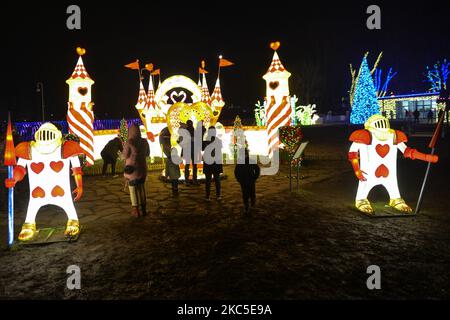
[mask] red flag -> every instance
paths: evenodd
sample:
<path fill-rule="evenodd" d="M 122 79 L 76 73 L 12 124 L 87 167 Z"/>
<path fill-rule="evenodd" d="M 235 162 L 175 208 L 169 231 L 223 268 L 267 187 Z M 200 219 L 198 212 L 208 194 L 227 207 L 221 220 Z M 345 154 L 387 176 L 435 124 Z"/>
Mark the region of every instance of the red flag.
<path fill-rule="evenodd" d="M 227 67 L 233 65 L 234 65 L 234 63 L 228 60 L 221 58 L 219 63 L 219 67 Z"/>
<path fill-rule="evenodd" d="M 155 70 L 150 74 L 153 75 L 160 75 L 160 69 L 157 69 Z"/>
<path fill-rule="evenodd" d="M 8 124 L 7 129 L 6 142 L 4 156 L 4 162 L 5 166 L 11 166 L 16 165 L 16 158 L 14 145 L 12 133 L 12 127 L 11 122 L 10 115 L 8 115 Z"/>
<path fill-rule="evenodd" d="M 135 60 L 137 61 L 130 63 L 124 66 L 127 68 L 135 70 L 139 70 L 140 69 L 139 64 L 139 60 Z"/>
<path fill-rule="evenodd" d="M 207 71 L 203 68 L 199 67 L 199 73 L 202 74 L 206 74 L 209 72 Z"/>

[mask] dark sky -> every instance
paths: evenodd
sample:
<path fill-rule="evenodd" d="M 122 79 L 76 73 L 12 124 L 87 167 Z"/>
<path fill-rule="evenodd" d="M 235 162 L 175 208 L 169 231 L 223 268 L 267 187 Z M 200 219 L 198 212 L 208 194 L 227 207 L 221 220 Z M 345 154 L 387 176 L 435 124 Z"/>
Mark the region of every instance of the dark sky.
<path fill-rule="evenodd" d="M 206 60 L 210 90 L 214 84 L 217 72 L 217 56 L 222 54 L 237 65 L 222 70 L 221 79 L 224 98 L 228 103 L 252 109 L 254 104 L 265 96 L 265 84 L 262 78 L 270 63 L 273 53 L 269 46 L 270 41 L 280 40 L 279 54 L 285 67 L 291 72 L 291 94 L 297 94 L 302 102 L 306 102 L 302 94 L 308 86 L 314 86 L 311 98 L 322 112 L 339 108 L 340 98 L 346 96 L 350 84 L 349 63 L 359 66 L 364 52 L 370 51 L 369 62 L 371 66 L 379 52 L 385 51 L 380 67 L 387 69 L 392 66 L 399 73 L 390 87 L 396 94 L 427 90 L 423 75 L 425 67 L 439 59 L 450 58 L 450 6 L 444 2 L 424 1 L 420 3 L 401 1 L 380 2 L 358 1 L 274 1 L 272 5 L 264 1 L 231 1 L 147 1 L 143 2 L 123 1 L 104 1 L 76 2 L 42 1 L 46 4 L 33 4 L 17 1 L 1 9 L 0 29 L 2 42 L 2 93 L 0 97 L 0 115 L 3 119 L 9 109 L 15 119 L 40 120 L 40 97 L 36 90 L 36 81 L 44 82 L 46 113 L 56 119 L 63 119 L 66 114 L 68 90 L 65 81 L 70 75 L 77 61 L 76 47 L 81 46 L 87 49 L 84 61 L 90 75 L 96 82 L 93 88 L 96 118 L 138 117 L 135 108 L 138 86 L 136 71 L 127 70 L 122 66 L 138 58 L 142 62 L 151 62 L 161 69 L 163 78 L 176 74 L 184 74 L 196 80 L 200 60 Z M 82 12 L 82 31 L 73 31 L 66 29 L 66 9 L 69 4 L 79 4 Z M 369 31 L 366 27 L 366 7 L 375 2 L 382 9 L 382 30 Z"/>

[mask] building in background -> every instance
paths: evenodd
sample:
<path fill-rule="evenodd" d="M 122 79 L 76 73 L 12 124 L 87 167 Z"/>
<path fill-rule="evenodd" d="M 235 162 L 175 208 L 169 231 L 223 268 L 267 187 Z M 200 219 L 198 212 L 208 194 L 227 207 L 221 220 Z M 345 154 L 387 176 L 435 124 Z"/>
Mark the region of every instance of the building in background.
<path fill-rule="evenodd" d="M 430 109 L 433 111 L 433 115 L 434 121 L 436 121 L 439 108 L 438 109 L 437 99 L 439 96 L 439 92 L 434 92 L 430 93 L 419 93 L 400 95 L 394 95 L 378 98 L 381 113 L 385 113 L 387 118 L 400 119 L 406 119 L 406 111 L 413 112 L 417 109 L 420 113 L 420 119 L 427 119 L 427 115 Z"/>

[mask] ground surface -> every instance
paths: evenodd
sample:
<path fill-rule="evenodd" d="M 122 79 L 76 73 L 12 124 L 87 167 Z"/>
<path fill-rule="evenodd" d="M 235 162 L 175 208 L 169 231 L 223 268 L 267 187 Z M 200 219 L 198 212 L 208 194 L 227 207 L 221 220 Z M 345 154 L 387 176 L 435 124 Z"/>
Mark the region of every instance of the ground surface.
<path fill-rule="evenodd" d="M 290 194 L 286 166 L 275 176 L 264 176 L 257 183 L 257 208 L 250 217 L 243 217 L 239 187 L 232 174 L 233 166 L 224 168 L 228 178 L 223 181 L 223 201 L 208 204 L 203 201 L 204 187 L 182 187 L 180 199 L 171 198 L 169 186 L 159 181 L 157 172 L 150 173 L 147 186 L 151 215 L 141 219 L 131 218 L 128 195 L 123 190 L 123 178 L 85 177 L 86 192 L 77 207 L 84 230 L 77 242 L 23 247 L 10 251 L 0 248 L 0 298 L 12 298 L 149 299 L 318 299 L 384 298 L 395 299 L 420 298 L 450 298 L 450 219 L 448 138 L 440 148 L 441 160 L 432 170 L 422 212 L 418 217 L 373 219 L 360 214 L 352 208 L 357 183 L 345 158 L 348 148 L 346 127 L 330 127 L 319 130 L 305 129 L 305 139 L 310 139 L 299 194 Z M 400 159 L 398 176 L 403 197 L 414 207 L 425 170 L 426 164 Z M 65 214 L 56 208 L 45 208 L 38 214 L 38 226 L 60 226 L 65 224 Z M 28 187 L 24 182 L 16 192 L 16 234 L 20 229 L 27 205 Z M 69 291 L 66 287 L 66 268 L 73 264 L 79 265 L 82 275 L 82 291 Z M 382 273 L 382 291 L 369 291 L 366 286 L 367 267 L 373 264 L 380 266 Z M 5 192 L 2 188 L 2 211 L 0 223 L 1 243 L 6 243 Z M 379 203 L 387 202 L 387 193 L 381 189 L 374 189 L 369 199 Z M 410 144 L 424 149 L 429 138 L 412 138 Z"/>

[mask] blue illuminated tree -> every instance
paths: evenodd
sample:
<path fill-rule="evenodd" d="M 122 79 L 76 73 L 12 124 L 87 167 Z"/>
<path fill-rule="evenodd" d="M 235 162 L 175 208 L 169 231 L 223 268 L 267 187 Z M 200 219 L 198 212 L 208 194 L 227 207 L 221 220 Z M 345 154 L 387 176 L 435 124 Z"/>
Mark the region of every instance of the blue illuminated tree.
<path fill-rule="evenodd" d="M 435 92 L 440 92 L 444 88 L 445 90 L 446 86 L 447 80 L 450 74 L 450 63 L 444 58 L 443 62 L 437 61 L 432 68 L 426 66 L 426 74 L 427 80 L 430 85 L 430 91 Z"/>
<path fill-rule="evenodd" d="M 357 82 L 354 96 L 353 100 L 352 111 L 350 117 L 350 122 L 353 124 L 362 124 L 366 122 L 368 118 L 375 114 L 379 114 L 380 110 L 378 102 L 376 89 L 369 69 L 366 57 L 364 57 L 362 61 L 361 66 L 359 72 L 358 82 Z"/>

